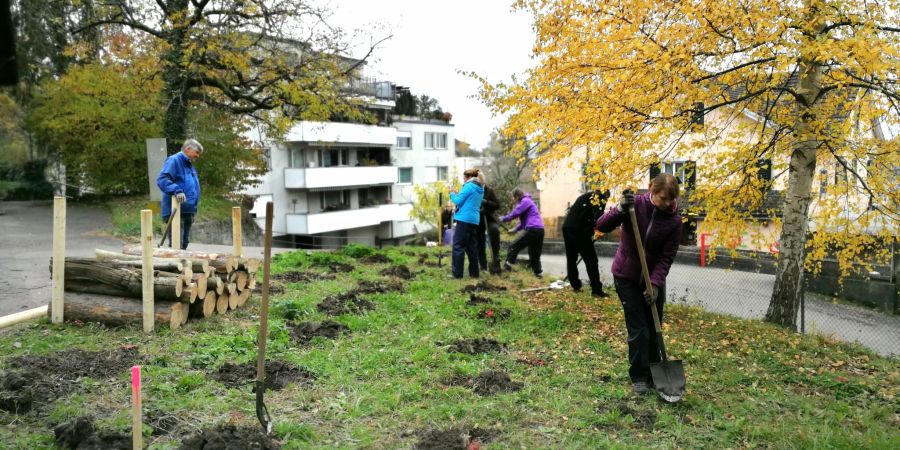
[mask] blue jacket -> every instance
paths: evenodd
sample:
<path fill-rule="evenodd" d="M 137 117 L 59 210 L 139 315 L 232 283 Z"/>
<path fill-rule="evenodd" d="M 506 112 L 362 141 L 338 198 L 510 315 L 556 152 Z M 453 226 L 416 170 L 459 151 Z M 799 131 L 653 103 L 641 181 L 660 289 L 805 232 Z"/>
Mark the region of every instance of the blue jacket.
<path fill-rule="evenodd" d="M 181 214 L 196 214 L 200 196 L 200 187 L 196 169 L 187 156 L 180 152 L 167 158 L 157 180 L 157 184 L 163 193 L 162 204 L 162 218 L 167 219 L 171 214 L 171 197 L 182 191 L 187 198 L 181 206 Z"/>
<path fill-rule="evenodd" d="M 480 220 L 480 212 L 484 191 L 483 187 L 477 183 L 475 179 L 471 179 L 464 184 L 459 193 L 450 193 L 450 199 L 456 205 L 457 210 L 453 217 L 457 221 L 478 225 Z"/>

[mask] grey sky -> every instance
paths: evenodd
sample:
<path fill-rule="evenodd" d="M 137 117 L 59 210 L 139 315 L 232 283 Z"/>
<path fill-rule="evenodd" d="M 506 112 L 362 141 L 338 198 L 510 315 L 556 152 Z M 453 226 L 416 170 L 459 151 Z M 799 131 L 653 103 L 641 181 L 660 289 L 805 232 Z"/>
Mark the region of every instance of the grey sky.
<path fill-rule="evenodd" d="M 457 138 L 468 142 L 479 150 L 487 145 L 490 132 L 502 124 L 503 118 L 495 117 L 475 96 L 478 86 L 475 81 L 457 71 L 473 71 L 493 82 L 508 81 L 513 74 L 522 74 L 531 64 L 530 56 L 534 38 L 530 17 L 527 13 L 510 11 L 511 0 L 461 0 L 455 1 L 413 0 L 380 1 L 364 0 L 340 0 L 329 3 L 334 14 L 330 22 L 349 31 L 356 29 L 362 33 L 356 41 L 367 45 L 370 37 L 377 38 L 392 34 L 392 38 L 377 49 L 368 67 L 367 74 L 411 88 L 414 95 L 426 94 L 437 99 L 443 110 L 451 112 Z"/>

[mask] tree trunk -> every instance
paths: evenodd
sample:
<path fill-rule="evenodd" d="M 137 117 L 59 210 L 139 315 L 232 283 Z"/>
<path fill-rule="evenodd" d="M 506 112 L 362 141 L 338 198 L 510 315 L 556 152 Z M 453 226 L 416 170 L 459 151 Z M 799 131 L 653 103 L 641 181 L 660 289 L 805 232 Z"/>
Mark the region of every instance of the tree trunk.
<path fill-rule="evenodd" d="M 169 155 L 179 152 L 182 143 L 187 136 L 187 99 L 188 95 L 187 74 L 184 55 L 185 19 L 189 15 L 188 0 L 169 0 L 167 6 L 167 21 L 171 28 L 167 31 L 166 40 L 169 47 L 163 57 L 165 69 L 163 73 L 164 88 L 163 93 L 165 102 L 167 106 L 164 119 L 164 131 Z"/>
<path fill-rule="evenodd" d="M 793 146 L 789 166 L 789 175 L 783 209 L 783 219 L 780 242 L 781 249 L 772 297 L 765 318 L 767 322 L 775 323 L 796 331 L 799 305 L 804 292 L 804 267 L 808 225 L 808 212 L 811 199 L 811 188 L 816 166 L 816 153 L 820 144 L 816 132 L 811 125 L 816 119 L 812 105 L 820 90 L 822 71 L 820 66 L 807 59 L 802 59 L 798 68 L 800 75 L 799 93 L 806 99 L 806 106 L 797 101 Z"/>
<path fill-rule="evenodd" d="M 65 287 L 67 291 L 119 296 L 141 299 L 143 296 L 142 274 L 135 270 L 116 267 L 105 263 L 67 260 L 65 264 Z M 185 296 L 183 290 L 184 284 L 182 278 L 161 277 L 154 280 L 154 298 L 159 300 L 190 301 L 190 295 Z"/>
<path fill-rule="evenodd" d="M 110 296 L 101 296 L 66 293 L 64 300 L 64 317 L 68 320 L 78 320 L 84 322 L 98 322 L 112 327 L 123 326 L 131 324 L 141 324 L 143 319 L 143 305 L 135 299 Z M 188 305 L 178 302 L 154 301 L 154 320 L 157 325 L 167 325 L 173 329 L 177 329 L 183 324 L 188 312 Z M 48 314 L 52 314 L 52 303 L 48 310 Z"/>

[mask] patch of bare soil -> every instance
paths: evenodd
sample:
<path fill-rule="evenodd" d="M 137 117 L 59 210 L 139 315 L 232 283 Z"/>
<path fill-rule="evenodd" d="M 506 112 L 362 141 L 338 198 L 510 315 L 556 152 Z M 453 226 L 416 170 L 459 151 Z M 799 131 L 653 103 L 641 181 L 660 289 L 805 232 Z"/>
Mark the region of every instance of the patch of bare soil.
<path fill-rule="evenodd" d="M 621 417 L 631 416 L 635 425 L 641 428 L 648 429 L 652 427 L 656 423 L 657 417 L 657 412 L 653 410 L 644 408 L 631 400 L 625 398 L 601 405 L 597 409 L 598 414 L 604 414 L 612 410 L 618 410 Z"/>
<path fill-rule="evenodd" d="M 432 267 L 439 267 L 438 261 L 433 261 L 429 259 L 429 254 L 423 254 L 419 256 L 418 263 L 421 265 Z M 448 265 L 449 258 L 446 258 L 445 254 L 444 262 Z"/>
<path fill-rule="evenodd" d="M 331 270 L 332 273 L 346 273 L 351 272 L 356 268 L 352 264 L 336 262 L 327 263 L 327 267 Z"/>
<path fill-rule="evenodd" d="M 402 265 L 393 266 L 385 269 L 380 272 L 381 275 L 395 277 L 408 280 L 414 278 L 416 274 L 411 271 L 408 266 L 400 264 Z"/>
<path fill-rule="evenodd" d="M 465 293 L 484 292 L 495 292 L 506 291 L 507 289 L 505 286 L 495 285 L 485 280 L 472 285 L 468 285 L 461 289 L 461 292 Z"/>
<path fill-rule="evenodd" d="M 274 275 L 270 278 L 273 280 L 291 283 L 295 282 L 306 283 L 323 280 L 331 280 L 335 279 L 335 275 L 333 273 L 304 270 L 299 271 L 290 271 Z"/>
<path fill-rule="evenodd" d="M 313 322 L 295 323 L 287 323 L 290 332 L 291 338 L 302 345 L 308 344 L 313 338 L 318 336 L 330 339 L 335 339 L 339 337 L 343 334 L 349 334 L 350 331 L 348 327 L 339 323 L 329 320 L 318 323 Z"/>
<path fill-rule="evenodd" d="M 461 340 L 450 343 L 449 347 L 447 349 L 448 352 L 462 353 L 471 355 L 495 352 L 502 352 L 506 350 L 506 345 L 499 342 L 493 339 L 483 338 L 477 338 L 470 340 Z"/>
<path fill-rule="evenodd" d="M 215 428 L 203 430 L 199 433 L 184 440 L 178 450 L 234 450 L 241 449 L 264 450 L 280 450 L 281 445 L 264 434 L 259 427 L 253 427 L 239 428 L 233 425 L 222 425 Z"/>
<path fill-rule="evenodd" d="M 457 428 L 452 428 L 445 430 L 426 430 L 418 434 L 420 439 L 415 445 L 413 449 L 420 450 L 476 450 L 480 448 L 481 444 L 489 442 L 499 436 L 500 431 L 496 430 L 473 429 L 469 430 Z"/>
<path fill-rule="evenodd" d="M 375 304 L 367 299 L 358 296 L 355 291 L 350 291 L 345 293 L 327 297 L 317 305 L 317 310 L 331 316 L 336 316 L 346 314 L 356 314 L 375 309 Z"/>
<path fill-rule="evenodd" d="M 315 379 L 315 375 L 302 368 L 296 366 L 290 363 L 278 360 L 267 360 L 265 366 L 265 385 L 267 390 L 280 390 L 286 387 L 289 383 L 294 382 L 310 385 Z M 230 387 L 238 387 L 254 383 L 256 378 L 256 361 L 240 364 L 226 363 L 215 371 L 209 374 L 210 377 Z"/>
<path fill-rule="evenodd" d="M 378 264 L 389 263 L 393 261 L 386 256 L 378 253 L 376 253 L 371 255 L 365 256 L 359 259 L 362 262 L 368 264 Z"/>
<path fill-rule="evenodd" d="M 6 363 L 7 370 L 0 375 L 0 409 L 20 414 L 45 406 L 62 397 L 82 389 L 80 379 L 87 377 L 102 380 L 112 378 L 127 373 L 131 366 L 141 362 L 143 358 L 134 346 L 110 351 L 90 352 L 79 349 L 68 350 L 48 355 L 27 355 L 10 358 Z"/>
<path fill-rule="evenodd" d="M 509 375 L 504 372 L 487 370 L 481 373 L 477 376 L 473 377 L 463 376 L 457 376 L 448 380 L 447 384 L 453 386 L 464 386 L 471 389 L 477 394 L 485 396 L 518 391 L 525 385 L 520 382 L 514 382 L 510 379 Z"/>
<path fill-rule="evenodd" d="M 476 306 L 480 304 L 491 304 L 492 300 L 488 298 L 481 296 L 477 295 L 473 293 L 474 294 L 470 294 L 470 300 L 466 304 L 466 306 Z"/>
<path fill-rule="evenodd" d="M 147 411 L 146 410 L 144 422 L 151 427 L 153 436 L 162 436 L 171 434 L 178 430 L 186 420 L 173 414 L 169 414 L 155 409 L 151 409 Z"/>
<path fill-rule="evenodd" d="M 359 283 L 358 287 L 354 291 L 359 294 L 369 294 L 391 292 L 404 292 L 405 288 L 402 282 L 395 280 L 378 280 L 374 281 L 366 280 Z"/>
<path fill-rule="evenodd" d="M 132 448 L 132 437 L 130 433 L 120 433 L 102 430 L 98 432 L 95 427 L 90 417 L 78 417 L 54 428 L 55 440 L 58 448 L 84 450 L 128 450 Z"/>

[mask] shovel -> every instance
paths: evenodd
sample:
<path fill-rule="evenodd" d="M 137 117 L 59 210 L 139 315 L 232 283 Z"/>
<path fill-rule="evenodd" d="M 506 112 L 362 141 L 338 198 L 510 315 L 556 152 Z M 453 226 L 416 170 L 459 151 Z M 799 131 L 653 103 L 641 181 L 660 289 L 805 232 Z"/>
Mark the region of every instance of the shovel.
<path fill-rule="evenodd" d="M 438 267 L 441 267 L 442 263 L 442 248 L 443 244 L 442 240 L 443 230 L 442 218 L 443 212 L 443 196 L 442 192 L 438 194 L 438 201 L 439 205 L 438 216 L 438 237 L 437 235 L 438 243 Z"/>
<path fill-rule="evenodd" d="M 684 395 L 686 381 L 682 360 L 668 360 L 665 348 L 663 332 L 660 323 L 654 297 L 650 306 L 658 341 L 658 346 L 660 353 L 660 362 L 650 364 L 650 369 L 653 382 L 661 398 L 668 403 L 674 403 L 682 399 Z M 645 286 L 648 292 L 652 297 L 652 286 L 641 236 L 633 207 L 629 209 L 629 213 L 642 270 Z"/>
<path fill-rule="evenodd" d="M 268 434 L 272 432 L 273 422 L 264 403 L 265 381 L 265 356 L 268 322 L 269 290 L 272 237 L 273 203 L 267 201 L 266 208 L 266 214 L 264 246 L 262 300 L 258 341 L 258 352 L 256 390 L 256 415 L 265 433 Z"/>

